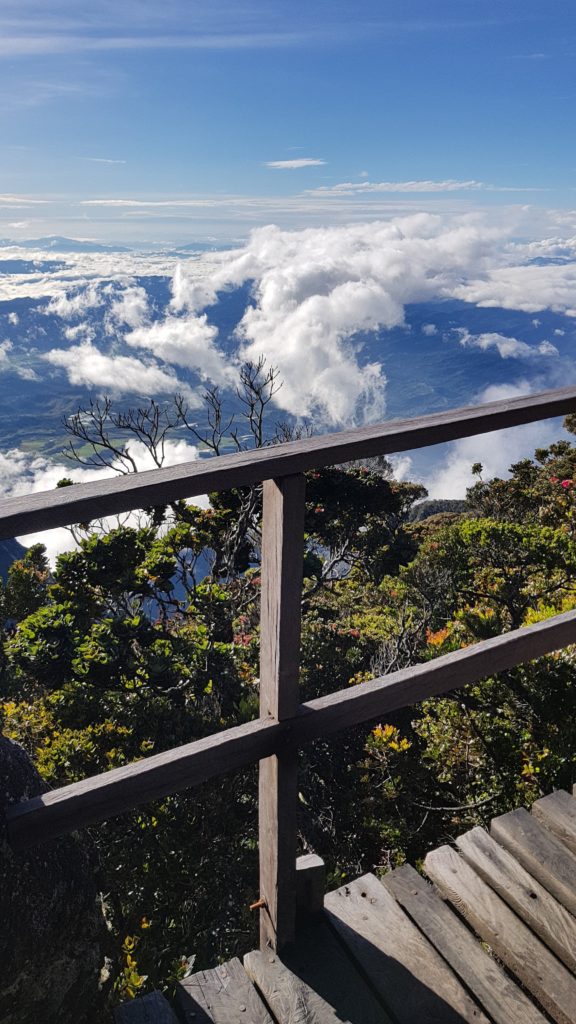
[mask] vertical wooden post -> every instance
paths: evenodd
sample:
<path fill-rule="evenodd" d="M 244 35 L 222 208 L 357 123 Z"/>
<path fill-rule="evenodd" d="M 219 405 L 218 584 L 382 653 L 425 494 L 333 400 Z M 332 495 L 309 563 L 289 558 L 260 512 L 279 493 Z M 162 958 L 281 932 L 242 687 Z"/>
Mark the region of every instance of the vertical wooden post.
<path fill-rule="evenodd" d="M 281 720 L 295 716 L 299 704 L 298 683 L 299 672 L 305 490 L 305 479 L 301 474 L 263 482 L 260 689 L 260 717 Z M 266 904 L 260 912 L 260 948 L 279 950 L 294 940 L 296 896 L 297 751 L 288 751 L 260 761 L 259 800 L 260 895 Z"/>
<path fill-rule="evenodd" d="M 318 916 L 323 910 L 326 885 L 326 871 L 324 861 L 318 856 L 314 854 L 308 854 L 298 857 L 296 864 L 297 904 L 297 917 L 304 921 Z"/>

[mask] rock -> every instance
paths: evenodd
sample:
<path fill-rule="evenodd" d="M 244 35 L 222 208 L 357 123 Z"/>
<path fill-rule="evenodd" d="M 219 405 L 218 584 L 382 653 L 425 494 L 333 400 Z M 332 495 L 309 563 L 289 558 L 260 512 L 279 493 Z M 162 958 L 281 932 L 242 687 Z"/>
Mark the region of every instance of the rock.
<path fill-rule="evenodd" d="M 4 1024 L 83 1024 L 104 1020 L 104 999 L 99 983 L 107 935 L 95 879 L 95 862 L 85 841 L 72 836 L 51 840 L 23 853 L 14 853 L 7 840 L 5 813 L 7 806 L 43 792 L 46 788 L 26 752 L 19 745 L 0 735 L 0 1021 Z"/>

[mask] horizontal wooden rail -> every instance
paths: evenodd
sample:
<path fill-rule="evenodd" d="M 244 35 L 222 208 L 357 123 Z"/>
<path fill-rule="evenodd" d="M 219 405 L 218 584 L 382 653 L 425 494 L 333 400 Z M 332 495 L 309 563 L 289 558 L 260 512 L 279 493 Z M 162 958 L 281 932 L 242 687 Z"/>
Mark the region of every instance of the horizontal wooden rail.
<path fill-rule="evenodd" d="M 178 792 L 230 771 L 313 740 L 382 716 L 430 697 L 448 692 L 576 642 L 576 611 L 571 611 L 528 627 L 513 631 L 438 658 L 300 705 L 297 715 L 281 722 L 260 719 L 50 792 L 10 808 L 7 813 L 9 839 L 14 848 L 22 849 L 83 826 L 107 819 L 154 799 Z"/>
<path fill-rule="evenodd" d="M 0 539 L 46 530 L 137 509 L 160 505 L 214 491 L 219 491 L 347 461 L 415 449 L 576 411 L 576 386 L 520 398 L 507 399 L 479 406 L 461 408 L 408 420 L 397 420 L 230 455 L 184 463 L 171 467 L 120 476 L 9 499 L 0 503 Z"/>

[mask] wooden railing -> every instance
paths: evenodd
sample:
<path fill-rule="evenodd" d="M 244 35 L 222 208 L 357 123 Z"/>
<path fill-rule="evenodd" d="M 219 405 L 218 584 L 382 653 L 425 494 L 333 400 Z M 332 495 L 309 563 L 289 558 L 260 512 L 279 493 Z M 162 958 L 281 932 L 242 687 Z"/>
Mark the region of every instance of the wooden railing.
<path fill-rule="evenodd" d="M 0 539 L 153 506 L 204 493 L 263 481 L 260 698 L 259 719 L 28 800 L 8 810 L 8 834 L 14 849 L 21 849 L 127 811 L 153 799 L 173 794 L 245 765 L 260 761 L 259 815 L 261 947 L 278 949 L 292 941 L 295 923 L 296 864 L 297 754 L 303 744 L 465 685 L 576 642 L 576 612 L 569 612 L 438 658 L 301 705 L 298 692 L 301 596 L 304 540 L 305 470 L 422 447 L 576 411 L 576 387 L 571 388 L 403 421 L 395 421 L 237 454 L 11 499 L 0 504 Z"/>

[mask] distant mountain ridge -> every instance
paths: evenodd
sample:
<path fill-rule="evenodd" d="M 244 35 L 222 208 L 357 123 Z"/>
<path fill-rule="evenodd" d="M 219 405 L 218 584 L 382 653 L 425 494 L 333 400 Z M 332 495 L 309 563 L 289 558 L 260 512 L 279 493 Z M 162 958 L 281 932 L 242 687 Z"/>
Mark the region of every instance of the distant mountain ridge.
<path fill-rule="evenodd" d="M 0 248 L 17 248 L 25 250 L 38 250 L 57 253 L 129 253 L 137 251 L 149 251 L 154 252 L 160 250 L 176 253 L 184 253 L 189 254 L 225 251 L 241 247 L 243 243 L 238 242 L 210 240 L 199 240 L 181 244 L 176 243 L 168 245 L 150 244 L 137 244 L 127 245 L 111 243 L 103 243 L 93 240 L 72 238 L 64 236 L 53 235 L 32 239 L 19 240 L 4 238 L 0 239 Z"/>
<path fill-rule="evenodd" d="M 90 240 L 75 239 L 56 235 L 33 239 L 20 240 L 0 239 L 0 247 L 17 247 L 23 249 L 32 249 L 65 253 L 87 253 L 92 252 L 107 253 L 130 252 L 131 248 L 121 245 L 105 244 Z"/>

